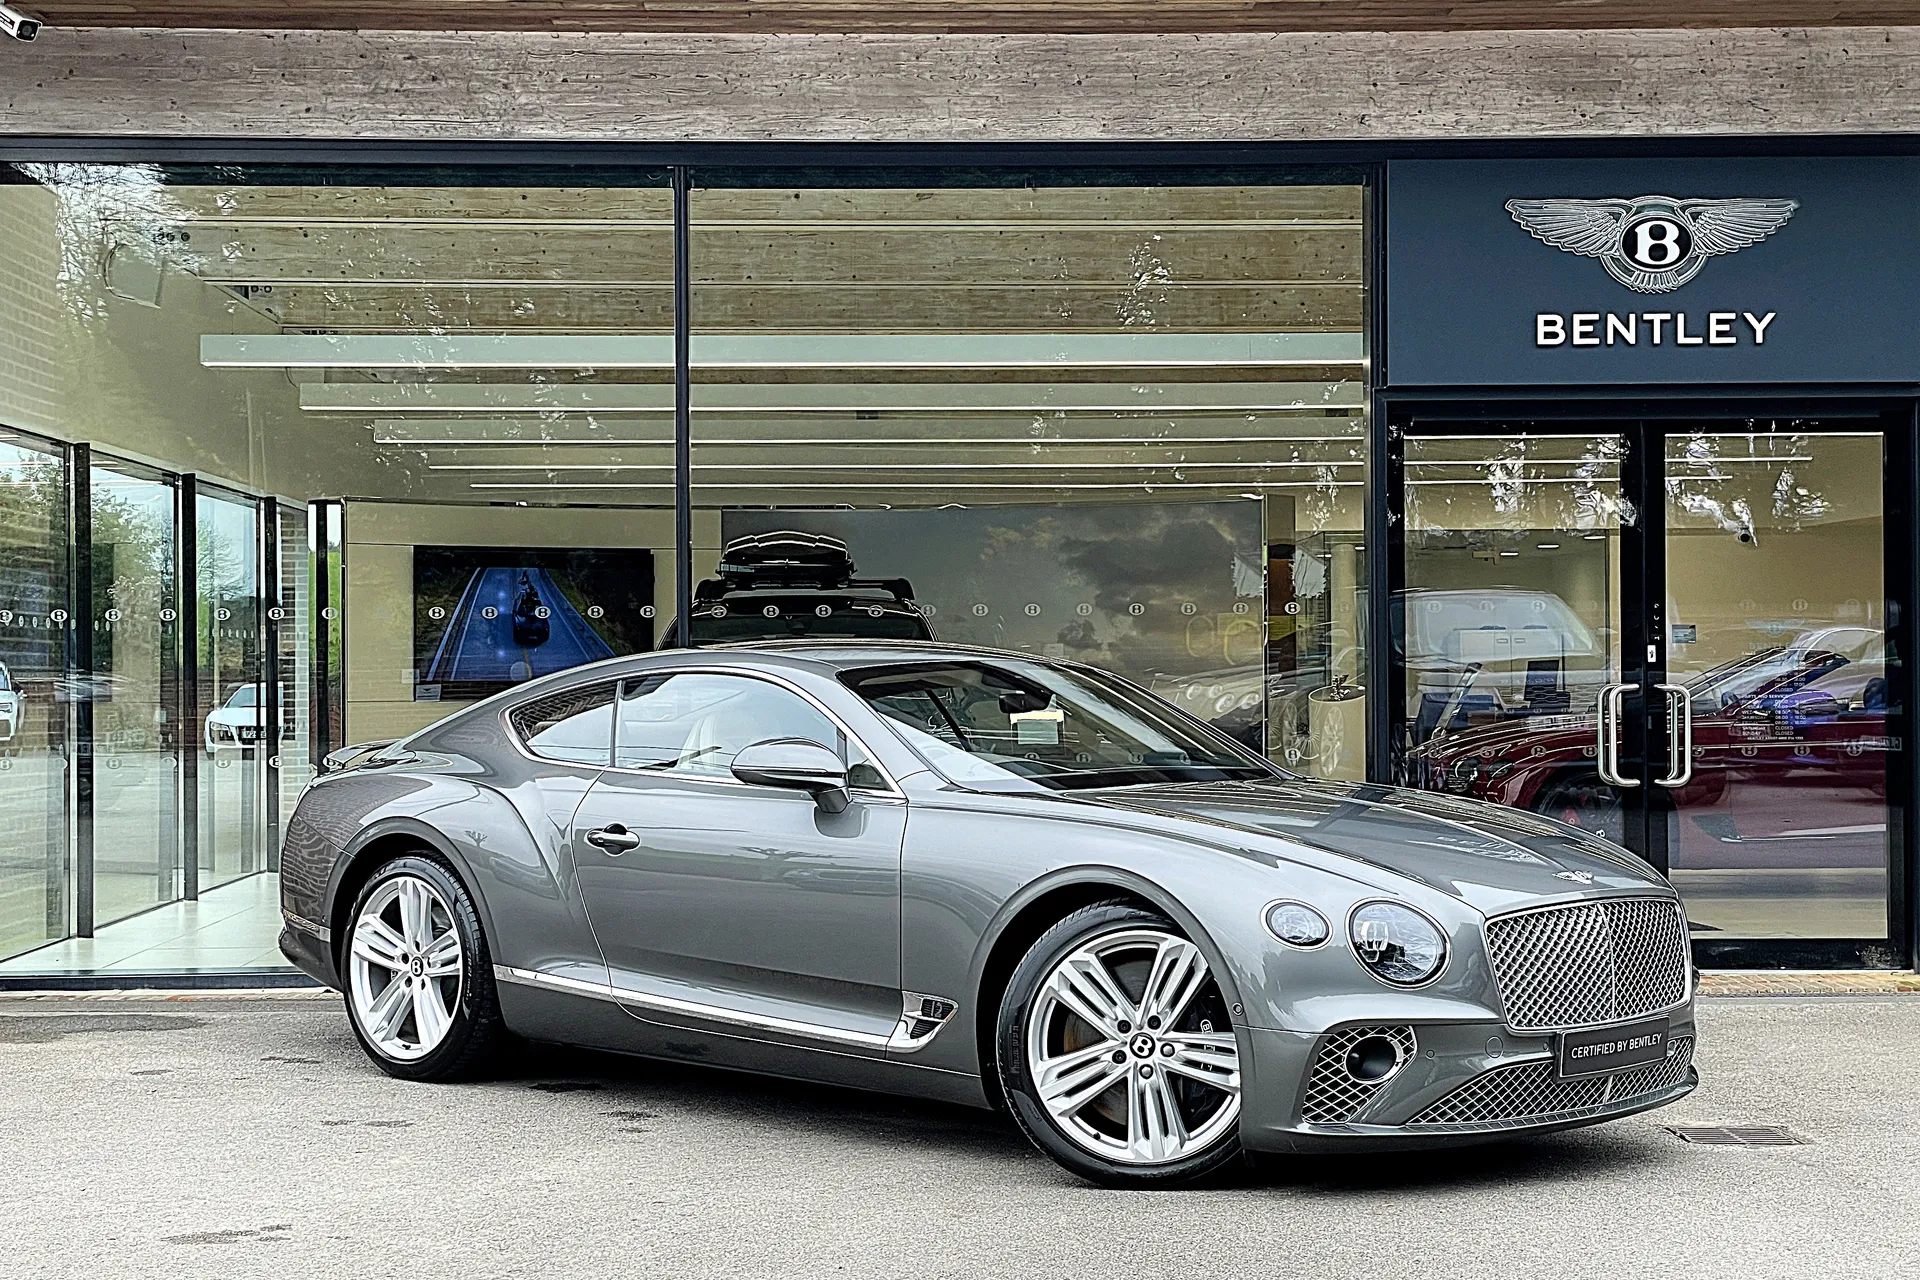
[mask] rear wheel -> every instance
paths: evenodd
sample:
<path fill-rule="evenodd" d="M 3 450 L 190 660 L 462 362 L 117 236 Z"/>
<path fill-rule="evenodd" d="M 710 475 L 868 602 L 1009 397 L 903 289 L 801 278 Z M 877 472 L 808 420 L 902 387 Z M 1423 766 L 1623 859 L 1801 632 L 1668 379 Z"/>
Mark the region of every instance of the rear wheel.
<path fill-rule="evenodd" d="M 1622 839 L 1623 829 L 1620 798 L 1617 791 L 1593 775 L 1564 778 L 1551 784 L 1542 794 L 1535 806 L 1537 812 L 1619 843 Z"/>
<path fill-rule="evenodd" d="M 1069 1170 L 1104 1185 L 1127 1187 L 1172 1186 L 1212 1173 L 1239 1155 L 1240 1072 L 1238 1043 L 1223 995 L 1201 951 L 1162 915 L 1123 903 L 1105 903 L 1077 911 L 1038 939 L 1012 977 L 999 1014 L 996 1059 L 1010 1109 L 1032 1142 Z"/>
<path fill-rule="evenodd" d="M 345 1000 L 353 1029 L 364 1050 L 386 1072 L 400 1078 L 429 1081 L 448 1080 L 476 1074 L 505 1043 L 488 947 L 471 899 L 461 884 L 439 861 L 408 854 L 383 864 L 368 881 L 353 908 L 344 969 Z"/>

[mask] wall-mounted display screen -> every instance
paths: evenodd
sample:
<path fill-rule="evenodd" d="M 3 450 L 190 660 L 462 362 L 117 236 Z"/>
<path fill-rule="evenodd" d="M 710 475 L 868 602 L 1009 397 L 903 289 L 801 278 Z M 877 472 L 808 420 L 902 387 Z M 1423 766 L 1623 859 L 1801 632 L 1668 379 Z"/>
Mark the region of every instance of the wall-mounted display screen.
<path fill-rule="evenodd" d="M 498 547 L 420 547 L 414 549 L 414 700 L 481 698 L 511 685 L 593 661 L 649 650 L 655 612 L 653 554 L 645 549 L 528 550 Z"/>

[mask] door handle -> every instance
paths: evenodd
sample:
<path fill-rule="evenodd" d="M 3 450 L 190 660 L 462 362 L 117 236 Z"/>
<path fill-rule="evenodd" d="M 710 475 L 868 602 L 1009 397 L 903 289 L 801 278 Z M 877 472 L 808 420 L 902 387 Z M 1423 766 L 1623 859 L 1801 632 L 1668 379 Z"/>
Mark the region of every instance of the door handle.
<path fill-rule="evenodd" d="M 603 828 L 592 830 L 585 835 L 586 842 L 615 856 L 639 847 L 642 838 L 616 822 Z"/>
<path fill-rule="evenodd" d="M 1655 687 L 1666 695 L 1668 716 L 1669 762 L 1667 775 L 1656 780 L 1657 785 L 1667 788 L 1681 788 L 1691 780 L 1693 773 L 1693 721 L 1689 693 L 1683 686 L 1672 684 L 1660 684 Z"/>
<path fill-rule="evenodd" d="M 1597 706 L 1596 769 L 1602 781 L 1609 785 L 1621 788 L 1629 788 L 1641 785 L 1637 779 L 1628 779 L 1619 773 L 1619 725 L 1623 699 L 1627 693 L 1639 690 L 1641 685 L 1633 683 L 1615 683 L 1603 687 Z"/>

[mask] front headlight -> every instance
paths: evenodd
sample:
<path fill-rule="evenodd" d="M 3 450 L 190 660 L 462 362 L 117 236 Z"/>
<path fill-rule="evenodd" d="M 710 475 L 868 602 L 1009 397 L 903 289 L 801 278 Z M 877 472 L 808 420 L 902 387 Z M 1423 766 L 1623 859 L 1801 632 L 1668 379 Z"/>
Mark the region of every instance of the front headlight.
<path fill-rule="evenodd" d="M 1446 937 L 1437 925 L 1419 912 L 1394 902 L 1371 902 L 1358 907 L 1349 918 L 1350 941 L 1358 958 L 1378 979 L 1396 986 L 1417 986 L 1433 979 L 1446 964 Z"/>

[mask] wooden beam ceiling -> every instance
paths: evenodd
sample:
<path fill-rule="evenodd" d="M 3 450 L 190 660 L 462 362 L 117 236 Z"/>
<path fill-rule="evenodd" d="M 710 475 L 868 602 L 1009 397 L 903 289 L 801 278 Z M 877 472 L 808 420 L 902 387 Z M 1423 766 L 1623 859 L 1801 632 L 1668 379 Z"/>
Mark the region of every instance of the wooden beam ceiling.
<path fill-rule="evenodd" d="M 1398 31 L 1920 25 L 1920 3 L 1915 0 L 1498 0 L 333 0 L 293 0 L 268 6 L 246 0 L 40 0 L 30 6 L 55 27 L 154 27 L 230 29 L 461 30 L 808 33 L 1078 33 Z"/>
<path fill-rule="evenodd" d="M 709 331 L 1092 332 L 1156 329 L 1168 332 L 1353 331 L 1363 324 L 1361 189 L 1348 186 L 700 190 L 693 206 L 694 308 Z M 641 188 L 236 187 L 162 187 L 106 216 L 110 236 L 163 244 L 170 260 L 290 330 L 395 332 L 465 329 L 543 332 L 661 331 L 671 324 L 671 238 L 665 191 Z"/>

